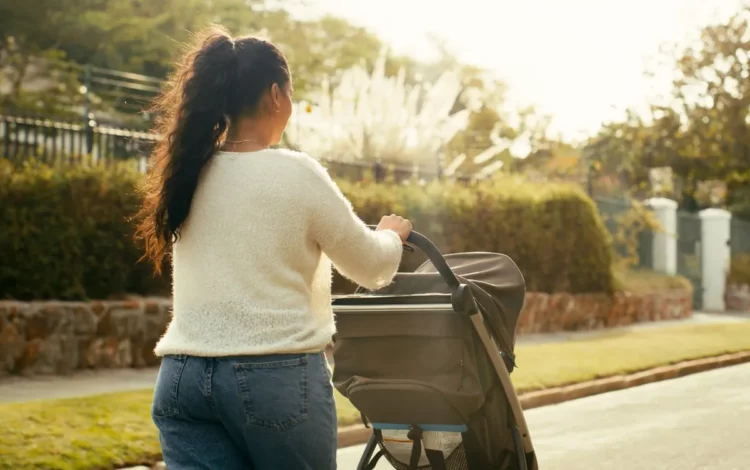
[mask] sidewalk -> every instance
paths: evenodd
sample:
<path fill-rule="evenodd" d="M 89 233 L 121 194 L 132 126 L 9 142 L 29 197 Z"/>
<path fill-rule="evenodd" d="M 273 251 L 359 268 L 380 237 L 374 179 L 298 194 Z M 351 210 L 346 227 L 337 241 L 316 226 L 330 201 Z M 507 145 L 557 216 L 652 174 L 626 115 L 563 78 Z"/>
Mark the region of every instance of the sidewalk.
<path fill-rule="evenodd" d="M 94 371 L 82 371 L 66 376 L 6 377 L 0 379 L 0 403 L 6 403 L 96 395 L 122 391 L 141 390 L 153 387 L 158 373 L 158 368 L 146 369 L 110 369 Z"/>
<path fill-rule="evenodd" d="M 30 378 L 20 377 L 0 378 L 0 403 L 7 403 L 95 395 L 116 392 L 152 388 L 156 379 L 158 368 L 147 369 L 125 369 L 90 371 L 83 371 L 67 376 L 42 376 Z M 538 344 L 567 341 L 598 336 L 616 335 L 632 331 L 678 325 L 744 322 L 750 321 L 750 313 L 727 313 L 717 314 L 696 312 L 691 319 L 643 323 L 614 329 L 579 332 L 566 332 L 518 336 L 516 344 Z"/>

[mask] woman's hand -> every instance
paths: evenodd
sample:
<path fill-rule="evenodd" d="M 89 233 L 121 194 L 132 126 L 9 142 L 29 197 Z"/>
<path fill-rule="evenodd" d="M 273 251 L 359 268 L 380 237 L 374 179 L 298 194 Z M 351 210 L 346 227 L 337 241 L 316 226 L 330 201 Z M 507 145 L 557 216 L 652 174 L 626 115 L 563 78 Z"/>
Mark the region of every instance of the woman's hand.
<path fill-rule="evenodd" d="M 387 230 L 389 229 L 395 231 L 400 237 L 403 243 L 405 243 L 413 229 L 412 225 L 410 221 L 394 214 L 382 217 L 382 218 L 376 229 L 377 230 Z"/>

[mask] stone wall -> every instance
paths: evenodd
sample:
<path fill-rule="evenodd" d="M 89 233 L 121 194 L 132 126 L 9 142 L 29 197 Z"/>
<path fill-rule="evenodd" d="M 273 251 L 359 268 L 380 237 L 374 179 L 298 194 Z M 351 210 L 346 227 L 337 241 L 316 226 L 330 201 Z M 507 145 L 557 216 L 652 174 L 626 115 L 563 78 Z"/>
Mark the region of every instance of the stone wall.
<path fill-rule="evenodd" d="M 146 298 L 125 301 L 61 302 L 28 302 L 0 301 L 0 375 L 9 373 L 26 375 L 43 374 L 65 374 L 79 369 L 141 367 L 156 365 L 158 361 L 153 355 L 152 350 L 169 322 L 171 302 L 167 299 Z"/>
<path fill-rule="evenodd" d="M 604 294 L 574 294 L 558 293 L 554 294 L 536 293 L 527 293 L 524 306 L 517 329 L 517 334 L 544 333 L 562 331 L 577 331 L 616 327 L 642 322 L 688 318 L 692 316 L 692 292 L 688 290 L 669 290 L 644 294 L 618 293 L 611 297 Z"/>
<path fill-rule="evenodd" d="M 167 299 L 148 298 L 122 301 L 66 302 L 28 302 L 0 301 L 0 374 L 64 374 L 81 369 L 145 367 L 159 364 L 152 351 L 169 322 L 171 302 Z M 640 322 L 684 318 L 692 316 L 692 295 L 690 291 L 667 291 L 643 295 L 619 293 L 612 297 L 601 294 L 580 295 L 528 293 L 518 327 L 519 334 L 596 329 L 627 325 Z"/>

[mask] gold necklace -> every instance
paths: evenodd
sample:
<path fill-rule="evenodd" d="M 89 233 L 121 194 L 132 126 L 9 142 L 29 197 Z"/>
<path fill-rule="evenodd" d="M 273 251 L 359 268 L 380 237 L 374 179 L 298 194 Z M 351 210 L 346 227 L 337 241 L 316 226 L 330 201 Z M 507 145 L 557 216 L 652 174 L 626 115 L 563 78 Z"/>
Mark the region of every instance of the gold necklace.
<path fill-rule="evenodd" d="M 268 145 L 264 143 L 254 139 L 246 139 L 248 140 L 243 140 L 233 141 L 225 140 L 224 143 L 227 144 L 233 144 L 233 145 L 245 143 L 256 143 L 260 145 L 266 146 Z"/>

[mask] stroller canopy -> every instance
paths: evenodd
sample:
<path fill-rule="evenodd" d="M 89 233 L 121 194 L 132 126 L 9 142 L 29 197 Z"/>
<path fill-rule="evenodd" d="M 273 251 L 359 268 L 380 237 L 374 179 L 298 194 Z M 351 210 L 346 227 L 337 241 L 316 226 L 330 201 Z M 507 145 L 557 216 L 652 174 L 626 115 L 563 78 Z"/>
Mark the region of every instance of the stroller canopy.
<path fill-rule="evenodd" d="M 513 351 L 515 344 L 515 333 L 518 320 L 523 305 L 525 293 L 525 282 L 522 274 L 516 264 L 507 255 L 485 252 L 469 252 L 444 255 L 445 260 L 458 279 L 469 286 L 488 326 L 500 349 L 509 352 Z M 444 294 L 451 293 L 449 288 L 432 262 L 427 261 L 416 269 L 413 273 L 398 273 L 392 284 L 375 292 L 374 294 L 396 296 L 423 295 L 427 293 Z"/>

